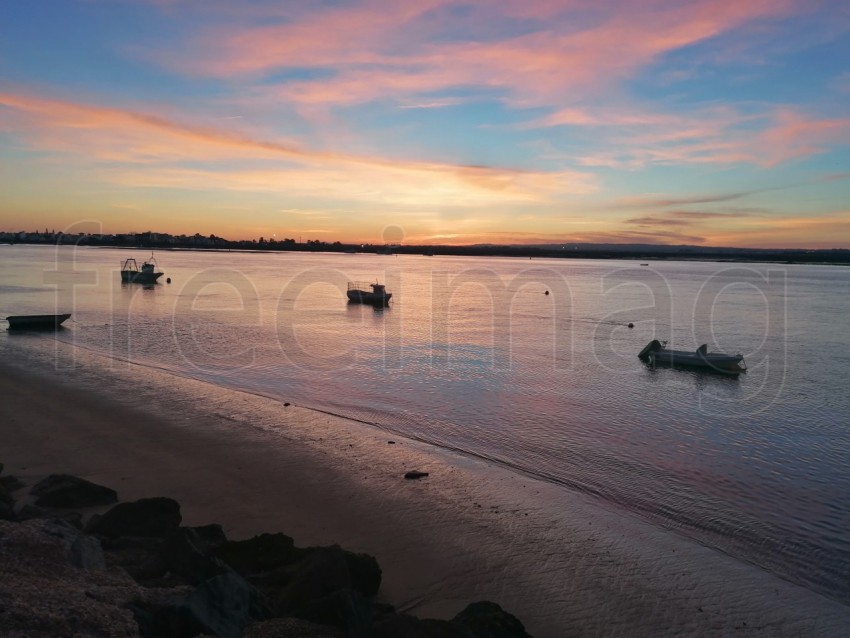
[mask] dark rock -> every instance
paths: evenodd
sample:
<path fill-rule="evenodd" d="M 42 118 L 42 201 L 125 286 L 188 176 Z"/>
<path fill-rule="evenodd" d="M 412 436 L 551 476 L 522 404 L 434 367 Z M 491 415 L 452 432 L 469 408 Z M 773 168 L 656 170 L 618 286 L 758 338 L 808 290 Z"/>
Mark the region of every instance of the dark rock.
<path fill-rule="evenodd" d="M 143 499 L 128 503 L 121 503 L 112 508 L 100 517 L 94 518 L 90 521 L 88 531 L 97 534 L 112 538 L 123 536 L 150 537 L 164 537 L 177 528 L 182 520 L 179 504 L 173 499 L 161 497 Z"/>
<path fill-rule="evenodd" d="M 476 636 L 466 626 L 451 621 L 428 619 L 421 619 L 405 614 L 390 614 L 379 619 L 373 624 L 371 638 L 486 638 L 486 635 Z"/>
<path fill-rule="evenodd" d="M 10 492 L 2 485 L 0 485 L 0 502 L 7 505 L 12 506 L 14 505 L 14 500 Z"/>
<path fill-rule="evenodd" d="M 277 534 L 263 534 L 244 541 L 229 541 L 214 549 L 212 555 L 221 559 L 243 576 L 249 576 L 273 571 L 279 568 L 293 563 L 299 559 L 303 554 L 302 550 L 295 548 L 293 538 L 278 532 Z"/>
<path fill-rule="evenodd" d="M 348 638 L 344 632 L 335 628 L 310 622 L 305 620 L 294 618 L 276 618 L 251 624 L 244 633 L 244 638 Z"/>
<path fill-rule="evenodd" d="M 47 520 L 42 524 L 41 531 L 50 536 L 61 538 L 68 550 L 68 556 L 72 565 L 87 570 L 105 570 L 106 564 L 102 547 L 97 538 L 84 534 L 77 528 L 65 520 L 55 518 Z"/>
<path fill-rule="evenodd" d="M 117 502 L 117 493 L 111 489 L 74 476 L 61 474 L 53 474 L 38 483 L 32 488 L 31 493 L 38 497 L 34 503 L 40 506 L 66 508 L 85 507 L 111 504 Z"/>
<path fill-rule="evenodd" d="M 2 474 L 4 467 L 4 465 L 1 461 L 0 463 L 0 474 Z"/>
<path fill-rule="evenodd" d="M 202 526 L 182 527 L 177 531 L 185 530 L 198 550 L 204 553 L 208 553 L 228 542 L 225 532 L 220 524 L 210 524 Z"/>
<path fill-rule="evenodd" d="M 169 565 L 166 558 L 165 543 L 163 539 L 152 537 L 121 537 L 113 540 L 107 537 L 103 542 L 103 548 L 110 563 L 121 567 L 135 580 L 141 584 L 152 584 L 151 582 L 164 577 L 168 571 Z"/>
<path fill-rule="evenodd" d="M 213 577 L 201 584 L 187 599 L 184 603 L 204 633 L 223 638 L 241 638 L 244 629 L 252 620 L 252 609 L 258 592 L 241 577 L 233 571 Z"/>
<path fill-rule="evenodd" d="M 227 541 L 220 526 L 213 525 L 202 528 L 181 527 L 170 534 L 166 540 L 165 549 L 166 562 L 170 571 L 190 584 L 197 585 L 210 578 L 227 572 L 231 570 L 221 559 L 208 555 L 208 551 Z"/>
<path fill-rule="evenodd" d="M 11 521 L 16 521 L 16 516 L 14 510 L 12 506 L 4 502 L 0 502 L 0 520 Z"/>
<path fill-rule="evenodd" d="M 199 635 L 226 638 L 240 638 L 244 629 L 252 620 L 260 619 L 253 614 L 258 592 L 236 573 L 230 571 L 207 580 L 187 595 L 168 595 L 158 600 L 136 600 L 130 606 L 139 628 L 140 635 L 147 638 L 192 638 Z"/>
<path fill-rule="evenodd" d="M 341 603 L 337 601 L 317 602 L 341 590 L 350 590 L 362 598 L 374 595 L 380 586 L 381 572 L 376 560 L 371 556 L 349 552 L 336 546 L 305 549 L 305 555 L 296 565 L 284 568 L 271 575 L 277 578 L 268 578 L 262 584 L 276 615 L 292 615 L 318 622 L 338 622 L 345 615 L 333 610 L 330 616 L 320 614 L 317 609 L 327 608 L 329 603 L 335 610 Z"/>
<path fill-rule="evenodd" d="M 47 509 L 30 504 L 26 504 L 17 512 L 17 519 L 21 521 L 35 519 L 60 519 L 70 524 L 79 531 L 83 529 L 81 513 L 75 511 L 61 510 L 53 510 Z"/>
<path fill-rule="evenodd" d="M 10 475 L 0 477 L 0 486 L 6 489 L 10 493 L 14 492 L 22 488 L 25 484 L 17 477 Z"/>
<path fill-rule="evenodd" d="M 70 555 L 72 564 L 85 570 L 106 569 L 106 564 L 103 549 L 98 539 L 90 535 L 80 534 L 72 543 L 70 549 Z"/>
<path fill-rule="evenodd" d="M 412 470 L 414 471 L 409 471 L 405 473 L 404 478 L 407 479 L 417 479 L 427 477 L 430 473 L 416 470 Z"/>
<path fill-rule="evenodd" d="M 498 604 L 487 601 L 483 601 L 470 604 L 453 618 L 453 622 L 459 623 L 470 629 L 476 638 L 531 638 L 520 621 L 515 617 L 501 608 Z"/>
<path fill-rule="evenodd" d="M 349 589 L 340 589 L 326 596 L 309 601 L 305 606 L 297 611 L 297 616 L 303 619 L 320 624 L 334 626 L 345 631 L 345 635 L 349 638 L 370 638 L 370 631 L 372 619 L 372 610 L 368 600 L 359 592 Z"/>
<path fill-rule="evenodd" d="M 199 626 L 186 606 L 180 600 L 171 602 L 167 601 L 152 602 L 148 601 L 137 601 L 127 606 L 132 612 L 138 626 L 139 634 L 144 638 L 193 638 L 203 633 L 203 629 Z"/>
<path fill-rule="evenodd" d="M 382 571 L 375 557 L 364 553 L 355 553 L 345 550 L 341 550 L 348 567 L 352 588 L 367 597 L 375 596 L 378 592 L 380 587 L 382 576 Z"/>

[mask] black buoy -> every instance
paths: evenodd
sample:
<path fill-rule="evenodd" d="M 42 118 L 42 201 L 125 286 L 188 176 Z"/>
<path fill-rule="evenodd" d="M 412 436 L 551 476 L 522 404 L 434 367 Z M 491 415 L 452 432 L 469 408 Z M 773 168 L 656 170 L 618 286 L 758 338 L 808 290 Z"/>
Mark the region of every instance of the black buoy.
<path fill-rule="evenodd" d="M 170 277 L 166 279 L 166 283 L 169 284 L 171 283 L 171 279 Z"/>
<path fill-rule="evenodd" d="M 634 326 L 634 324 L 633 323 L 629 323 L 628 326 L 629 328 L 633 328 Z"/>
<path fill-rule="evenodd" d="M 549 295 L 549 291 L 547 289 L 544 294 L 548 296 Z"/>

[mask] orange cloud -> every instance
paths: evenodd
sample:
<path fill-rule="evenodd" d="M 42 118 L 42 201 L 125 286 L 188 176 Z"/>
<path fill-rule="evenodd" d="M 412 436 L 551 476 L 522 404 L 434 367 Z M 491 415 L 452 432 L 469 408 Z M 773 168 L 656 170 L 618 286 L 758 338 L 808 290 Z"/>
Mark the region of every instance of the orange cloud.
<path fill-rule="evenodd" d="M 775 248 L 781 247 L 815 249 L 850 248 L 850 211 L 840 211 L 820 215 L 803 217 L 799 216 L 751 220 L 746 224 L 728 230 L 718 229 L 711 234 L 711 244 L 716 245 L 730 245 Z"/>
<path fill-rule="evenodd" d="M 597 188 L 593 176 L 576 171 L 540 172 L 504 168 L 411 161 L 304 149 L 285 142 L 252 138 L 232 130 L 183 124 L 176 120 L 137 112 L 0 92 L 0 105 L 12 112 L 6 126 L 9 131 L 24 137 L 33 148 L 72 154 L 104 164 L 99 168 L 104 179 L 117 179 L 123 184 L 151 187 L 181 187 L 190 188 L 296 192 L 349 199 L 407 205 L 458 206 L 486 205 L 497 201 L 542 202 L 566 193 L 587 193 Z M 233 161 L 262 161 L 275 167 L 249 170 L 234 168 Z M 173 164 L 188 160 L 206 165 L 205 169 L 189 169 Z M 143 171 L 116 170 L 113 165 L 144 165 Z"/>

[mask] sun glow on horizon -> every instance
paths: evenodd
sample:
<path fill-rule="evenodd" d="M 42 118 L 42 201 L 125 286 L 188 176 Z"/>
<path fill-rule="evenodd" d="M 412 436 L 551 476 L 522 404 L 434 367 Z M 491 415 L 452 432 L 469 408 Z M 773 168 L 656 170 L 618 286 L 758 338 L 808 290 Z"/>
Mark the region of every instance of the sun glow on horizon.
<path fill-rule="evenodd" d="M 69 227 L 84 219 L 96 219 L 107 232 L 153 231 L 250 239 L 272 234 L 356 243 L 379 243 L 385 227 L 402 227 L 406 242 L 422 244 L 648 243 L 754 247 L 850 248 L 847 205 L 850 195 L 850 117 L 848 111 L 850 16 L 844 3 L 759 0 L 741 5 L 715 0 L 636 3 L 464 2 L 433 0 L 418 4 L 357 1 L 338 6 L 222 1 L 211 6 L 150 0 L 129 5 L 74 1 L 51 7 L 50 20 L 32 3 L 13 3 L 0 26 L 0 209 L 3 231 Z M 101 25 L 79 38 L 81 24 Z"/>

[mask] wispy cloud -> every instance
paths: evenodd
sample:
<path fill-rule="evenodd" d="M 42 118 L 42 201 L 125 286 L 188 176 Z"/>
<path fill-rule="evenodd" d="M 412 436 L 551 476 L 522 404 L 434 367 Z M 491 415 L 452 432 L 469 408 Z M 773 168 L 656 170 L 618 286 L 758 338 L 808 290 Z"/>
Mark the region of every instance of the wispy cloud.
<path fill-rule="evenodd" d="M 850 143 L 850 118 L 827 118 L 814 116 L 793 108 L 763 105 L 759 113 L 743 112 L 729 105 L 701 108 L 689 114 L 654 112 L 637 109 L 599 109 L 592 111 L 575 107 L 564 109 L 525 124 L 525 128 L 537 128 L 566 126 L 593 129 L 596 150 L 579 158 L 581 165 L 590 166 L 635 169 L 654 164 L 666 165 L 683 164 L 731 164 L 744 163 L 770 167 L 794 159 L 820 153 L 830 148 Z"/>
<path fill-rule="evenodd" d="M 816 249 L 825 249 L 847 247 L 842 238 L 850 236 L 850 211 L 844 210 L 813 215 L 780 217 L 752 220 L 745 226 L 727 230 L 717 228 L 712 234 L 712 243 L 716 245 L 739 245 L 757 247 L 794 247 Z"/>
<path fill-rule="evenodd" d="M 13 112 L 7 129 L 24 138 L 35 148 L 61 152 L 111 164 L 144 166 L 141 170 L 105 168 L 100 172 L 105 178 L 117 179 L 123 184 L 150 187 L 220 189 L 299 192 L 351 198 L 355 200 L 414 205 L 471 206 L 499 202 L 544 202 L 565 193 L 586 193 L 597 189 L 593 176 L 576 171 L 539 172 L 488 166 L 458 165 L 312 150 L 271 139 L 251 138 L 230 129 L 186 125 L 177 120 L 135 111 L 66 102 L 28 95 L 0 93 L 0 105 Z M 275 167 L 247 170 L 234 167 L 233 160 L 274 162 Z M 189 161 L 204 163 L 207 168 L 187 168 L 179 163 Z M 227 167 L 214 166 L 215 162 L 227 162 Z"/>
<path fill-rule="evenodd" d="M 683 227 L 700 225 L 706 222 L 713 222 L 719 220 L 739 219 L 754 216 L 753 212 L 745 211 L 722 212 L 714 211 L 667 211 L 654 215 L 636 217 L 625 220 L 626 224 L 635 225 L 643 227 L 660 228 L 675 226 Z"/>
<path fill-rule="evenodd" d="M 770 20 L 796 9 L 791 0 L 755 0 L 745 3 L 708 0 L 684 3 L 660 0 L 606 3 L 589 12 L 586 2 L 494 3 L 474 0 L 461 4 L 444 0 L 403 3 L 386 1 L 363 2 L 316 11 L 267 26 L 218 27 L 188 42 L 184 54 L 163 56 L 160 62 L 194 75 L 226 77 L 269 76 L 291 69 L 309 69 L 324 72 L 297 83 L 280 84 L 291 100 L 337 104 L 387 99 L 405 100 L 424 92 L 462 87 L 501 92 L 506 100 L 518 105 L 551 105 L 574 99 L 577 91 L 594 90 L 623 80 L 668 53 L 723 34 L 755 20 Z M 500 30 L 494 25 L 522 17 L 523 32 Z M 447 19 L 455 23 L 447 33 Z M 442 11 L 445 20 L 434 19 Z"/>

